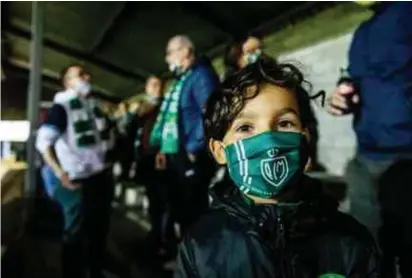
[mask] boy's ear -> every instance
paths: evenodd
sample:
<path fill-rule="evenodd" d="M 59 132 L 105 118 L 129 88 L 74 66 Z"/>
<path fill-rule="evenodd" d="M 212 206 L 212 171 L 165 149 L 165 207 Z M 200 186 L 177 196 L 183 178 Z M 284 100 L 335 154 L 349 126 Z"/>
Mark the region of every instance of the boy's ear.
<path fill-rule="evenodd" d="M 214 158 L 218 164 L 223 165 L 227 163 L 226 157 L 224 149 L 224 145 L 222 141 L 214 140 L 215 139 L 210 139 L 209 142 L 209 148 Z"/>

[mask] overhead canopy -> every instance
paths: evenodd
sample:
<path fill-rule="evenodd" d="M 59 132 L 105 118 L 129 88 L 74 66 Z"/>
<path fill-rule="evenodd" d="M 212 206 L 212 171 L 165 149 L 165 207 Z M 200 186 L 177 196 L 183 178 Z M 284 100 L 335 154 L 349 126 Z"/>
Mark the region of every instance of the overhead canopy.
<path fill-rule="evenodd" d="M 187 34 L 192 38 L 198 51 L 213 58 L 221 54 L 225 44 L 234 38 L 253 32 L 257 32 L 262 35 L 276 31 L 290 23 L 312 14 L 333 4 L 329 2 L 140 2 L 95 2 L 80 1 L 76 2 L 45 2 L 44 59 L 43 83 L 52 93 L 59 85 L 58 79 L 61 69 L 71 63 L 82 63 L 93 75 L 94 89 L 103 93 L 121 98 L 128 98 L 140 92 L 146 78 L 153 73 L 167 78 L 167 68 L 164 61 L 165 46 L 170 37 L 177 34 Z M 31 2 L 13 2 L 1 2 L 2 22 L 2 62 L 4 73 L 25 75 L 29 66 L 29 58 Z M 43 99 L 51 99 L 51 93 L 43 95 Z"/>

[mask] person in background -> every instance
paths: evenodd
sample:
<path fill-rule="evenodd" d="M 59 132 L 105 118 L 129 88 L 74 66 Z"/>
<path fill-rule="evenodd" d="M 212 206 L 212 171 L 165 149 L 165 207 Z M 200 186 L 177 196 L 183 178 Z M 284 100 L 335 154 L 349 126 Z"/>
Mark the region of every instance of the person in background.
<path fill-rule="evenodd" d="M 146 82 L 144 98 L 138 102 L 135 112 L 138 123 L 137 133 L 135 141 L 136 160 L 136 182 L 145 185 L 147 194 L 149 201 L 149 212 L 152 228 L 147 239 L 157 255 L 166 252 L 173 243 L 173 222 L 171 216 L 171 199 L 168 187 L 167 174 L 164 167 L 155 168 L 155 158 L 159 148 L 150 145 L 150 135 L 159 112 L 163 97 L 164 84 L 160 78 L 155 76 L 150 76 Z"/>
<path fill-rule="evenodd" d="M 150 134 L 157 117 L 163 97 L 163 82 L 158 76 L 152 76 L 147 79 L 145 89 L 145 93 L 143 99 L 135 103 L 133 111 L 134 115 L 134 119 L 137 123 L 136 134 L 134 141 L 135 159 L 140 169 L 144 169 L 141 167 L 149 166 L 153 171 L 155 163 L 154 163 L 157 150 L 150 145 Z M 144 170 L 140 171 L 139 180 L 147 181 L 147 178 L 153 176 Z M 153 159 L 153 163 L 148 161 Z"/>
<path fill-rule="evenodd" d="M 354 113 L 354 127 L 358 144 L 355 157 L 348 164 L 346 174 L 348 189 L 349 210 L 352 215 L 369 228 L 379 243 L 384 255 L 383 270 L 383 277 L 396 277 L 395 262 L 399 258 L 399 271 L 403 277 L 412 277 L 412 188 L 411 184 L 412 154 L 412 32 L 412 2 L 379 2 L 367 1 L 359 4 L 368 4 L 375 13 L 370 19 L 360 25 L 354 34 L 350 48 L 348 72 L 339 80 L 336 90 L 328 100 L 328 112 L 336 117 Z"/>
<path fill-rule="evenodd" d="M 64 225 L 62 263 L 63 277 L 102 277 L 102 272 L 106 250 L 106 238 L 108 233 L 111 203 L 114 189 L 111 171 L 111 163 L 106 160 L 108 151 L 113 147 L 113 132 L 110 128 L 104 115 L 94 100 L 88 97 L 91 89 L 90 76 L 81 65 L 70 65 L 62 71 L 62 80 L 65 90 L 59 93 L 52 107 L 45 123 L 39 128 L 36 140 L 36 148 L 42 155 L 45 165 L 42 169 L 42 175 L 48 194 L 62 206 L 64 218 Z"/>
<path fill-rule="evenodd" d="M 123 102 L 119 104 L 120 114 L 117 120 L 118 134 L 117 146 L 118 154 L 118 159 L 120 163 L 121 167 L 121 171 L 120 180 L 124 181 L 130 179 L 130 170 L 133 162 L 134 146 L 135 131 L 133 128 L 133 114 L 129 110 L 129 103 Z"/>
<path fill-rule="evenodd" d="M 129 110 L 129 104 L 125 102 L 123 102 L 119 104 L 119 118 L 118 127 L 119 131 L 122 135 L 126 135 L 127 131 L 127 127 L 130 122 L 131 122 L 132 118 L 132 114 Z"/>
<path fill-rule="evenodd" d="M 291 277 L 354 277 L 379 278 L 378 254 L 372 237 L 364 227 L 351 217 L 338 211 L 338 202 L 323 193 L 321 183 L 304 175 L 308 160 L 307 140 L 310 105 L 309 93 L 304 88 L 304 76 L 295 66 L 287 64 L 278 64 L 272 59 L 263 58 L 227 79 L 211 96 L 207 102 L 204 125 L 210 151 L 217 162 L 222 165 L 227 165 L 232 183 L 223 191 L 212 193 L 212 207 L 186 234 L 179 248 L 177 278 L 190 277 L 286 278 Z"/>
<path fill-rule="evenodd" d="M 258 37 L 253 35 L 246 36 L 246 38 L 233 42 L 226 47 L 224 55 L 225 75 L 224 73 L 223 80 L 229 75 L 237 72 L 245 67 L 249 64 L 256 62 L 263 54 L 263 49 L 262 41 Z"/>
<path fill-rule="evenodd" d="M 208 97 L 217 87 L 219 83 L 219 79 L 210 61 L 205 58 L 196 55 L 194 43 L 187 36 L 179 35 L 170 39 L 167 46 L 166 61 L 175 77 L 174 82 L 163 101 L 154 127 L 152 131 L 150 140 L 151 144 L 160 149 L 155 159 L 156 169 L 167 169 L 169 173 L 170 188 L 174 196 L 174 211 L 183 232 L 198 219 L 200 213 L 208 207 L 208 185 L 215 167 L 212 160 L 207 154 L 202 123 L 204 106 Z"/>

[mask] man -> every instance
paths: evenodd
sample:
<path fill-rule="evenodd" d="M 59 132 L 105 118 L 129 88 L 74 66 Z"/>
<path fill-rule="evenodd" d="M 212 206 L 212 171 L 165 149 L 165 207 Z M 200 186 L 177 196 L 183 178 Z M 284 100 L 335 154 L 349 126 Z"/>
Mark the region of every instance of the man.
<path fill-rule="evenodd" d="M 349 62 L 348 75 L 340 79 L 337 89 L 329 100 L 328 112 L 338 117 L 354 112 L 354 127 L 358 143 L 357 154 L 347 167 L 348 196 L 350 203 L 350 213 L 369 228 L 378 240 L 384 256 L 383 277 L 395 277 L 395 257 L 399 258 L 400 271 L 403 277 L 412 277 L 412 218 L 410 214 L 412 210 L 412 189 L 411 185 L 412 151 L 412 48 L 411 40 L 412 34 L 412 2 L 377 3 L 373 4 L 374 16 L 362 24 L 355 32 L 349 54 Z"/>
<path fill-rule="evenodd" d="M 43 169 L 42 173 L 49 195 L 57 201 L 62 207 L 64 218 L 63 257 L 63 277 L 86 277 L 89 269 L 89 277 L 101 277 L 101 271 L 103 266 L 107 234 L 109 225 L 110 206 L 113 195 L 113 186 L 110 165 L 106 160 L 108 151 L 113 147 L 113 135 L 104 115 L 94 101 L 88 97 L 91 88 L 89 75 L 81 65 L 71 65 L 62 71 L 62 82 L 66 91 L 58 93 L 47 120 L 39 129 L 36 144 L 37 149 L 42 155 L 46 165 Z"/>
<path fill-rule="evenodd" d="M 172 176 L 168 180 L 174 183 L 171 189 L 176 196 L 176 214 L 183 233 L 191 223 L 196 221 L 199 215 L 208 206 L 208 185 L 214 169 L 213 164 L 206 151 L 202 121 L 203 117 L 203 111 L 206 100 L 219 83 L 219 79 L 210 62 L 195 55 L 195 48 L 193 42 L 186 36 L 179 35 L 171 38 L 167 46 L 166 62 L 175 76 L 175 80 L 170 90 L 166 95 L 151 135 L 151 144 L 159 147 L 160 150 L 156 157 L 156 169 L 167 168 Z"/>

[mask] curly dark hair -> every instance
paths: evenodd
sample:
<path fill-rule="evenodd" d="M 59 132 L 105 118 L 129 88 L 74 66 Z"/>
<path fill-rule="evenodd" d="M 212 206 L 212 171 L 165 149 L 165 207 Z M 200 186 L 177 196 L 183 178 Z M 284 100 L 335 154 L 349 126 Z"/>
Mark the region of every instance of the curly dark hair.
<path fill-rule="evenodd" d="M 278 63 L 273 58 L 265 57 L 241 70 L 225 79 L 218 89 L 213 92 L 207 101 L 204 119 L 204 129 L 207 140 L 212 138 L 216 140 L 222 140 L 234 120 L 245 106 L 246 102 L 254 98 L 259 94 L 261 85 L 266 84 L 271 84 L 282 87 L 295 94 L 297 99 L 302 125 L 306 127 L 315 120 L 310 104 L 310 98 L 311 87 L 310 83 L 305 80 L 301 71 L 295 65 Z"/>

